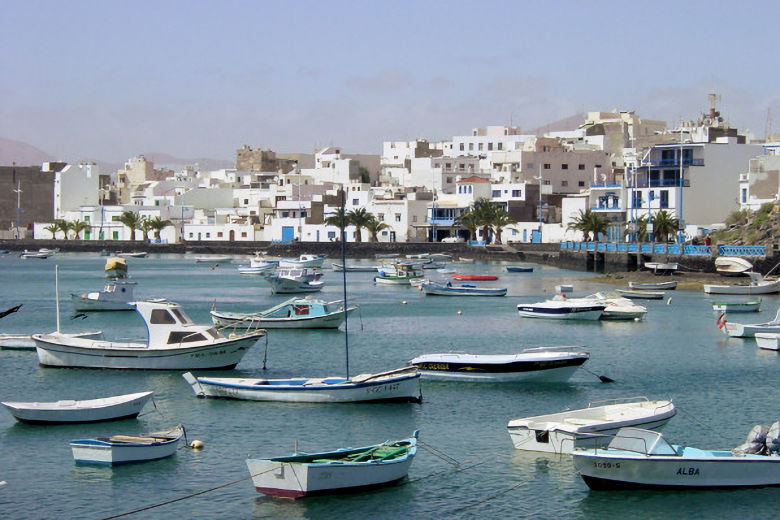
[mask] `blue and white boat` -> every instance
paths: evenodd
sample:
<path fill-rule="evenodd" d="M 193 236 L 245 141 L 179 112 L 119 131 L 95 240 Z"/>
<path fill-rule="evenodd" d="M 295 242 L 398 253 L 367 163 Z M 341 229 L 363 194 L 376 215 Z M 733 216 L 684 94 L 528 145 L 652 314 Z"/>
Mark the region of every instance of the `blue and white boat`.
<path fill-rule="evenodd" d="M 521 317 L 566 320 L 599 320 L 602 314 L 606 308 L 606 304 L 586 301 L 569 301 L 563 299 L 559 300 L 551 300 L 530 304 L 520 304 L 517 306 L 518 312 Z"/>
<path fill-rule="evenodd" d="M 279 267 L 284 268 L 322 268 L 326 255 L 319 255 L 303 254 L 296 258 L 284 258 L 279 261 Z"/>
<path fill-rule="evenodd" d="M 345 311 L 343 300 L 329 302 L 313 299 L 309 296 L 305 298 L 294 297 L 268 309 L 252 313 L 229 312 L 217 311 L 214 307 L 210 312 L 214 324 L 221 328 L 230 328 L 253 329 L 260 328 L 331 329 L 338 328 L 343 322 L 347 313 L 351 313 L 359 307 L 351 306 Z"/>
<path fill-rule="evenodd" d="M 572 454 L 575 468 L 589 488 L 596 490 L 635 489 L 703 489 L 780 486 L 780 457 L 776 453 L 768 455 L 734 453 L 730 451 L 707 450 L 670 444 L 660 432 L 636 428 L 621 428 L 606 448 L 574 450 Z"/>
<path fill-rule="evenodd" d="M 181 424 L 173 428 L 167 430 L 134 435 L 116 435 L 109 437 L 100 437 L 92 439 L 83 439 L 71 441 L 70 446 L 76 463 L 112 465 L 155 460 L 172 456 L 176 451 L 180 440 L 184 435 L 184 428 Z"/>
<path fill-rule="evenodd" d="M 224 378 L 196 377 L 188 372 L 182 375 L 200 398 L 223 398 L 258 401 L 307 402 L 317 403 L 374 402 L 421 402 L 420 375 L 415 367 L 408 366 L 380 373 L 358 375 L 351 378 L 339 377 L 271 379 L 261 378 Z"/>
<path fill-rule="evenodd" d="M 324 287 L 324 283 L 320 280 L 322 273 L 315 268 L 289 269 L 284 269 L 280 268 L 273 274 L 267 275 L 263 278 L 271 287 L 273 294 L 289 294 L 318 292 Z"/>
<path fill-rule="evenodd" d="M 534 268 L 533 266 L 506 266 L 507 273 L 508 272 L 533 272 Z"/>
<path fill-rule="evenodd" d="M 429 282 L 420 284 L 422 289 L 426 295 L 455 296 L 505 296 L 507 292 L 507 288 L 499 288 L 479 287 L 473 284 L 464 283 L 459 285 L 453 285 L 451 282 L 441 283 L 430 281 Z"/>

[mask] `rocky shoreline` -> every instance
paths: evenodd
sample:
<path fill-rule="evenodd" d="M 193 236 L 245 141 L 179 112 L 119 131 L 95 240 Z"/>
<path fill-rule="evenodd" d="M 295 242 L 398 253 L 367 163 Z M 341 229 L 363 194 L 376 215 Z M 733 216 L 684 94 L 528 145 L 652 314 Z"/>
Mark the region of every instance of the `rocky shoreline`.
<path fill-rule="evenodd" d="M 692 290 L 702 291 L 704 284 L 720 284 L 727 285 L 747 282 L 750 279 L 746 277 L 724 277 L 716 273 L 711 273 L 687 271 L 680 271 L 673 275 L 665 276 L 655 275 L 648 271 L 634 271 L 632 272 L 622 272 L 608 273 L 600 276 L 583 279 L 592 282 L 596 282 L 610 284 L 617 286 L 627 286 L 629 282 L 637 282 L 641 283 L 671 281 L 678 281 L 677 289 Z"/>

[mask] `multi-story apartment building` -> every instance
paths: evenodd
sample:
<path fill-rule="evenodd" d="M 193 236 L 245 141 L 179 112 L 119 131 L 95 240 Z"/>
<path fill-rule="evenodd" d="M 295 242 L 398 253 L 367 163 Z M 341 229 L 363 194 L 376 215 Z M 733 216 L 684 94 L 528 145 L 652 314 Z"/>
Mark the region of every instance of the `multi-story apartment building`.
<path fill-rule="evenodd" d="M 763 145 L 762 155 L 749 160 L 747 173 L 740 173 L 739 192 L 739 199 L 740 209 L 758 210 L 762 204 L 780 200 L 780 142 L 768 142 Z"/>

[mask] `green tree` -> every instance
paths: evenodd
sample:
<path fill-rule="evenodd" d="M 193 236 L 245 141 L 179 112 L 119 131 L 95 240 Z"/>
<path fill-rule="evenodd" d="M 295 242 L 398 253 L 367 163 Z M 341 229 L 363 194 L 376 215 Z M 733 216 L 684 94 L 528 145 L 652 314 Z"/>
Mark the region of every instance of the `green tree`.
<path fill-rule="evenodd" d="M 161 231 L 167 227 L 174 225 L 170 220 L 164 219 L 166 220 L 161 219 L 158 215 L 152 218 L 148 218 L 148 224 L 151 230 L 154 230 L 154 238 L 159 240 L 160 238 Z"/>
<path fill-rule="evenodd" d="M 473 210 L 475 214 L 478 226 L 482 229 L 482 237 L 486 244 L 490 242 L 490 233 L 496 213 L 496 205 L 490 202 L 490 200 L 485 198 L 478 198 L 473 204 Z"/>
<path fill-rule="evenodd" d="M 45 230 L 50 232 L 52 235 L 52 239 L 56 241 L 56 234 L 60 229 L 58 225 L 54 222 L 44 227 Z"/>
<path fill-rule="evenodd" d="M 502 244 L 502 230 L 510 224 L 516 223 L 516 220 L 512 218 L 503 206 L 496 206 L 494 212 L 492 223 L 492 226 L 495 232 L 495 244 Z"/>
<path fill-rule="evenodd" d="M 63 232 L 63 236 L 66 241 L 70 230 L 71 229 L 69 223 L 64 219 L 56 219 L 53 221 L 53 225 L 56 226 L 56 229 Z"/>
<path fill-rule="evenodd" d="M 147 240 L 149 232 L 153 229 L 151 222 L 151 217 L 145 216 L 141 218 L 139 224 L 138 229 L 142 231 L 143 240 Z"/>
<path fill-rule="evenodd" d="M 373 215 L 364 208 L 357 208 L 346 213 L 346 218 L 349 223 L 355 226 L 356 230 L 355 237 L 355 242 L 362 242 L 362 228 L 366 227 Z"/>
<path fill-rule="evenodd" d="M 476 240 L 478 224 L 477 217 L 472 207 L 470 207 L 457 216 L 454 221 L 454 224 L 460 227 L 467 229 L 469 232 L 469 240 Z"/>
<path fill-rule="evenodd" d="M 360 166 L 358 172 L 359 170 L 360 178 L 360 182 L 368 184 L 369 182 L 370 184 L 370 174 L 367 168 Z"/>
<path fill-rule="evenodd" d="M 677 232 L 679 228 L 679 221 L 677 218 L 673 217 L 665 210 L 661 210 L 652 217 L 653 231 L 656 241 L 661 242 L 667 242 L 670 236 L 674 236 Z"/>
<path fill-rule="evenodd" d="M 579 231 L 583 233 L 585 241 L 591 241 L 591 232 L 594 240 L 597 238 L 599 233 L 605 233 L 610 225 L 605 217 L 588 209 L 585 210 L 579 210 L 579 215 L 574 217 L 567 227 L 568 230 Z"/>
<path fill-rule="evenodd" d="M 132 211 L 124 211 L 120 216 L 118 220 L 124 225 L 129 228 L 130 232 L 131 240 L 135 242 L 135 231 L 140 228 L 142 218 L 136 213 Z"/>
<path fill-rule="evenodd" d="M 73 231 L 76 239 L 79 239 L 82 232 L 91 230 L 91 226 L 89 223 L 77 219 L 77 220 L 68 223 L 68 227 L 69 231 Z"/>
<path fill-rule="evenodd" d="M 378 233 L 391 227 L 385 223 L 381 221 L 375 216 L 371 213 L 371 217 L 365 226 L 370 234 L 370 242 L 378 242 Z"/>
<path fill-rule="evenodd" d="M 337 237 L 337 241 L 341 240 L 344 234 L 344 230 L 350 223 L 343 206 L 339 206 L 324 219 L 324 223 L 327 225 L 339 228 L 339 233 Z"/>

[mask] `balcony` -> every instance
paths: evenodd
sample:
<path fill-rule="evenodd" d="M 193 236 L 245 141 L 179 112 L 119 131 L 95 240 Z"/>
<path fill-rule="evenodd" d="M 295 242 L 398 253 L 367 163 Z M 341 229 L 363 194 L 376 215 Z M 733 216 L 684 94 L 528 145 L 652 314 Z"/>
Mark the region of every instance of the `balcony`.
<path fill-rule="evenodd" d="M 611 207 L 604 205 L 594 205 L 590 207 L 590 211 L 609 212 L 621 212 L 625 210 L 620 205 Z"/>
<path fill-rule="evenodd" d="M 667 167 L 673 166 L 680 167 L 679 158 L 673 158 L 671 159 L 661 159 L 656 162 L 651 162 L 650 166 L 654 166 Z M 691 158 L 683 158 L 683 166 L 704 166 L 704 159 Z"/>
<path fill-rule="evenodd" d="M 620 189 L 624 186 L 621 184 L 597 184 L 593 183 L 589 185 L 591 189 Z"/>
<path fill-rule="evenodd" d="M 671 179 L 653 179 L 649 181 L 646 179 L 637 178 L 634 185 L 629 184 L 626 188 L 652 188 L 675 187 L 679 187 L 680 185 L 679 180 Z M 683 183 L 683 187 L 690 187 L 690 179 L 684 179 Z"/>
<path fill-rule="evenodd" d="M 430 225 L 443 226 L 453 226 L 455 218 L 439 218 L 435 219 L 427 218 L 426 223 Z"/>

